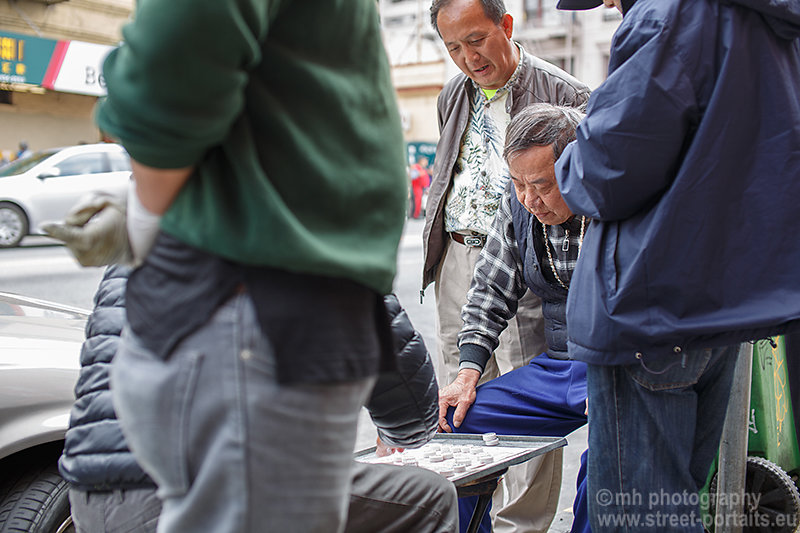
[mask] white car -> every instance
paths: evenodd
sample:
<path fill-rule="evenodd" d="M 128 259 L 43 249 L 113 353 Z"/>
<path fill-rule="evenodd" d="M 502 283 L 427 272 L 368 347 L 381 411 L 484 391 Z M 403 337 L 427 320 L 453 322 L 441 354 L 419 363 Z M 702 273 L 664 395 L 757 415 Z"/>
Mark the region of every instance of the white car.
<path fill-rule="evenodd" d="M 39 533 L 74 533 L 68 498 L 68 485 L 58 472 L 58 463 L 68 425 L 70 410 L 74 401 L 74 388 L 80 372 L 80 352 L 89 311 L 7 293 L 0 293 L 0 473 L 0 531 Z"/>
<path fill-rule="evenodd" d="M 15 161 L 0 169 L 0 248 L 16 247 L 27 234 L 41 234 L 39 227 L 43 222 L 62 220 L 71 208 L 85 195 L 92 192 L 105 192 L 121 196 L 127 189 L 131 171 L 129 156 L 119 144 L 102 143 L 50 149 L 37 152 L 28 157 Z"/>

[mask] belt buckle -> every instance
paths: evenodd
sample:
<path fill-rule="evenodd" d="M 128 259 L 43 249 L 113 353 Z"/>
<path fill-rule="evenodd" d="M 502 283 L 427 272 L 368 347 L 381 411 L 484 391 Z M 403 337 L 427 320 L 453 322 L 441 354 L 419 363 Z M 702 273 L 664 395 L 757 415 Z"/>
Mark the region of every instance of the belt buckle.
<path fill-rule="evenodd" d="M 482 236 L 464 236 L 463 240 L 465 245 L 471 247 L 480 247 L 484 245 L 484 241 Z"/>

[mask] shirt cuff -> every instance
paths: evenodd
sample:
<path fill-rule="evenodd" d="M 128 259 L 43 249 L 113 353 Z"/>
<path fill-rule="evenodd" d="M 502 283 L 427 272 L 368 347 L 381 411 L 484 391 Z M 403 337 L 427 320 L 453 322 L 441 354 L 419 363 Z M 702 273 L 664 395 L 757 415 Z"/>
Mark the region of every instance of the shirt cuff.
<path fill-rule="evenodd" d="M 477 371 L 481 374 L 482 374 L 484 369 L 479 366 L 478 364 L 470 362 L 462 362 L 459 366 L 458 370 L 468 369 L 472 369 Z"/>
<path fill-rule="evenodd" d="M 460 358 L 459 370 L 465 368 L 471 368 L 480 371 L 482 374 L 491 355 L 491 353 L 485 348 L 476 344 L 465 343 L 459 346 Z"/>

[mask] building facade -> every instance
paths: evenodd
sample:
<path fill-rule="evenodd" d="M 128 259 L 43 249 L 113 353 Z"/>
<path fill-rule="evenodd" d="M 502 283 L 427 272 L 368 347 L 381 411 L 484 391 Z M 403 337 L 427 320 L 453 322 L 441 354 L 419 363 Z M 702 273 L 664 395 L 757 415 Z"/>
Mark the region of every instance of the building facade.
<path fill-rule="evenodd" d="M 105 93 L 101 67 L 103 58 L 121 40 L 121 29 L 131 16 L 135 0 L 9 0 L 0 3 L 0 126 L 0 150 L 6 157 L 16 152 L 20 141 L 26 141 L 31 150 L 99 141 L 100 135 L 92 120 L 92 112 L 98 97 Z"/>
<path fill-rule="evenodd" d="M 105 93 L 101 70 L 102 59 L 121 39 L 121 28 L 130 18 L 136 0 L 7 0 L 0 3 L 0 124 L 0 152 L 6 156 L 15 153 L 19 142 L 25 140 L 33 150 L 100 140 L 100 135 L 93 123 L 92 112 L 98 96 Z M 417 145 L 435 144 L 438 139 L 436 100 L 445 82 L 458 72 L 430 23 L 430 0 L 378 0 L 387 52 L 391 63 L 406 140 Z M 565 69 L 593 88 L 605 79 L 611 36 L 622 18 L 616 10 L 598 9 L 582 12 L 562 12 L 555 9 L 556 0 L 506 0 L 506 5 L 515 20 L 514 37 L 530 52 Z"/>

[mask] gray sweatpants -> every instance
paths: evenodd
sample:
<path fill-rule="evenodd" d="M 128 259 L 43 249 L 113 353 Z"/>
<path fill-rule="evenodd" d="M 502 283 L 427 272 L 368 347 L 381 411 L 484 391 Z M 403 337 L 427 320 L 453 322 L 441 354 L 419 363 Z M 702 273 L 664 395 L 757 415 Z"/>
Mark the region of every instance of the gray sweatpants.
<path fill-rule="evenodd" d="M 110 491 L 93 491 L 89 492 L 76 489 L 70 489 L 69 494 L 73 523 L 78 533 L 155 533 L 159 514 L 161 510 L 161 504 L 155 494 L 155 489 L 142 488 Z"/>
<path fill-rule="evenodd" d="M 450 533 L 458 530 L 457 500 L 455 486 L 439 475 L 419 467 L 355 463 L 345 533 L 408 533 Z M 154 489 L 139 489 L 93 492 L 70 489 L 73 519 L 78 533 L 155 533 L 161 506 Z"/>

